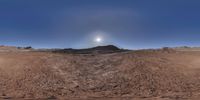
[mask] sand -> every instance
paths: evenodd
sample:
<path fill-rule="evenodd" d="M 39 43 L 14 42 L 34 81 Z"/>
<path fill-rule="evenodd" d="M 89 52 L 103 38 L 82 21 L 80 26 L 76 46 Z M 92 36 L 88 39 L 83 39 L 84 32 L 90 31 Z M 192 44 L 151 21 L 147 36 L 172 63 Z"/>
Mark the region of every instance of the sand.
<path fill-rule="evenodd" d="M 105 54 L 71 54 L 31 51 L 14 51 L 0 51 L 0 98 L 3 99 L 53 99 L 85 100 L 200 100 L 200 51 L 170 51 L 170 52 L 163 50 L 144 50 L 121 52 Z"/>

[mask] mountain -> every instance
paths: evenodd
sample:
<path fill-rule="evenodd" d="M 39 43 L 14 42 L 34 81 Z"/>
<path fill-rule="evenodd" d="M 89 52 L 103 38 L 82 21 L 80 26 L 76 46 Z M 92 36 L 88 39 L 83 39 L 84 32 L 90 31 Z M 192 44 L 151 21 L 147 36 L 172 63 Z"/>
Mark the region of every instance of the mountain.
<path fill-rule="evenodd" d="M 116 46 L 112 45 L 107 45 L 105 46 L 99 46 L 91 48 L 81 49 L 71 49 L 73 48 L 65 49 L 56 49 L 52 50 L 52 52 L 59 53 L 67 53 L 82 54 L 88 54 L 95 53 L 104 54 L 108 53 L 123 52 L 128 51 L 130 50 L 121 49 Z"/>

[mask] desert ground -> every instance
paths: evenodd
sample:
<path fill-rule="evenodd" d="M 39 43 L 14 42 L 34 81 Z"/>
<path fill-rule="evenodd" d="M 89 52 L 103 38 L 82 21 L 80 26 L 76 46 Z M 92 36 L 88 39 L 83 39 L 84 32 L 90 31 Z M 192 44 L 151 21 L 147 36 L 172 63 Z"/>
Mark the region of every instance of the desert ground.
<path fill-rule="evenodd" d="M 29 50 L 20 49 L 13 47 L 0 46 L 0 99 L 14 99 L 18 100 L 27 99 L 54 99 L 77 100 L 200 100 L 200 50 L 181 50 L 171 49 L 167 50 L 163 49 L 153 50 L 139 50 L 122 52 L 102 53 L 81 54 L 67 53 L 59 53 Z"/>

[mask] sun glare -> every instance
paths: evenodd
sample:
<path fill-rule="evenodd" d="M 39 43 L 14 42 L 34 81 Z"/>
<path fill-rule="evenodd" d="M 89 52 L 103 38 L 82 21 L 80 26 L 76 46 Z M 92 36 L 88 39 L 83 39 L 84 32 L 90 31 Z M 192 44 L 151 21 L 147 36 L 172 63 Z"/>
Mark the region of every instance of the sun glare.
<path fill-rule="evenodd" d="M 95 40 L 95 42 L 99 43 L 102 42 L 102 38 L 100 37 L 96 37 Z"/>

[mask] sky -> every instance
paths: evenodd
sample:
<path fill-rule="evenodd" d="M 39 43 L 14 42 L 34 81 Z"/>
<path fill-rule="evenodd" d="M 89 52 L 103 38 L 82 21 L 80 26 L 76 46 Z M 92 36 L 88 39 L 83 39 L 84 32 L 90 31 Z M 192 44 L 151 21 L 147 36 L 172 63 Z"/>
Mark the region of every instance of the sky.
<path fill-rule="evenodd" d="M 31 46 L 35 48 L 86 48 L 95 46 L 112 44 L 120 47 L 121 48 L 133 49 L 166 47 L 185 46 L 200 46 L 200 0 L 0 0 L 0 45 L 23 46 Z M 100 38 L 101 42 L 96 40 Z"/>

